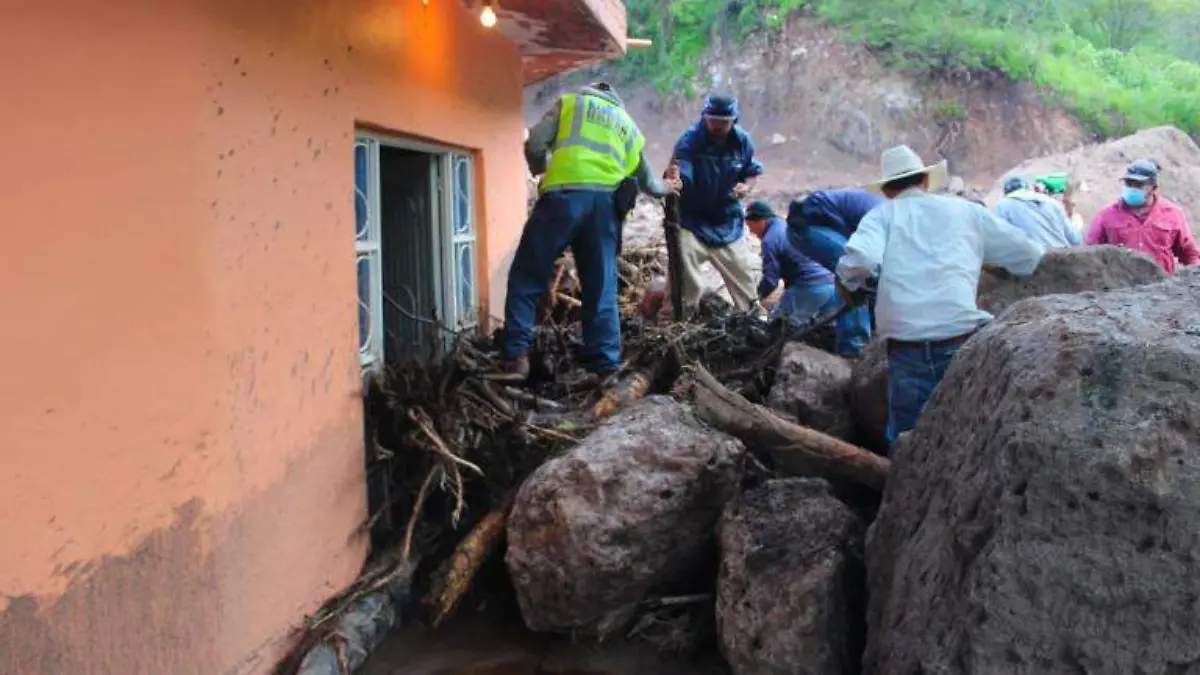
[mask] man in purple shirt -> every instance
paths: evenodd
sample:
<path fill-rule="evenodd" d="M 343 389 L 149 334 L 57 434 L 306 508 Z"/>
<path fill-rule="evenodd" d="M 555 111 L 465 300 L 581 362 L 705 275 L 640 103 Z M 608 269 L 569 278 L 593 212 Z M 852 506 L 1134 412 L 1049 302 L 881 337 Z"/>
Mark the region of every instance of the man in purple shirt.
<path fill-rule="evenodd" d="M 759 300 L 765 299 L 776 291 L 781 280 L 786 288 L 783 297 L 772 312 L 773 316 L 788 316 L 795 324 L 801 324 L 823 311 L 836 308 L 841 302 L 836 292 L 832 273 L 791 246 L 788 238 L 786 221 L 776 215 L 770 205 L 762 201 L 755 201 L 746 210 L 746 223 L 749 230 L 761 240 L 762 276 L 757 289 Z"/>

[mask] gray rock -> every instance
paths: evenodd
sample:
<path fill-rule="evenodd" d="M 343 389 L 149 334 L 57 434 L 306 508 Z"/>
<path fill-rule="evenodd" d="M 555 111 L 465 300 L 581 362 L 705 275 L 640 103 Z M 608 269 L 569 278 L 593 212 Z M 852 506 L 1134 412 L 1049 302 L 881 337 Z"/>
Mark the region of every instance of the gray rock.
<path fill-rule="evenodd" d="M 1200 443 L 1200 277 L 1190 275 L 1179 280 L 1106 293 L 1049 296 L 1019 302 L 962 348 L 909 438 L 897 445 L 881 511 L 868 539 L 869 629 L 864 671 L 873 675 L 945 674 L 1066 675 L 1195 674 L 1200 668 Z"/>
<path fill-rule="evenodd" d="M 792 343 L 784 346 L 774 383 L 766 400 L 768 407 L 801 424 L 847 440 L 853 431 L 848 404 L 848 390 L 852 372 L 850 364 L 842 358 L 803 343 Z"/>
<path fill-rule="evenodd" d="M 525 623 L 532 629 L 604 637 L 625 626 L 649 589 L 692 567 L 713 544 L 715 526 L 726 503 L 738 492 L 744 448 L 738 440 L 705 426 L 686 408 L 667 397 L 654 396 L 635 403 L 613 417 L 565 455 L 545 463 L 527 479 L 518 492 L 508 524 L 507 563 Z"/>
<path fill-rule="evenodd" d="M 1088 246 L 1049 250 L 1032 276 L 1022 278 L 982 271 L 978 290 L 978 304 L 980 308 L 998 316 L 1012 304 L 1024 299 L 1054 294 L 1070 294 L 1126 288 L 1162 281 L 1167 276 L 1149 257 L 1124 248 L 1113 246 Z M 873 340 L 854 367 L 850 388 L 851 411 L 861 444 L 876 449 L 882 449 L 887 419 L 887 370 L 886 347 L 881 340 Z"/>
<path fill-rule="evenodd" d="M 886 341 L 877 337 L 867 345 L 858 361 L 853 365 L 851 378 L 848 389 L 848 397 L 851 415 L 858 441 L 861 445 L 878 451 L 884 449 L 887 423 L 887 375 L 888 367 Z"/>
<path fill-rule="evenodd" d="M 1023 278 L 1000 275 L 987 270 L 981 275 L 978 291 L 978 303 L 980 308 L 998 316 L 1010 305 L 1022 299 L 1053 294 L 1063 294 L 1121 289 L 1161 281 L 1166 278 L 1165 272 L 1148 256 L 1123 247 L 1105 245 L 1049 249 L 1033 275 Z"/>
<path fill-rule="evenodd" d="M 842 675 L 858 671 L 863 635 L 863 524 L 848 508 L 832 496 L 828 483 L 819 479 L 771 480 L 729 504 L 720 522 L 721 565 L 718 579 L 717 618 L 722 652 L 736 675 Z"/>

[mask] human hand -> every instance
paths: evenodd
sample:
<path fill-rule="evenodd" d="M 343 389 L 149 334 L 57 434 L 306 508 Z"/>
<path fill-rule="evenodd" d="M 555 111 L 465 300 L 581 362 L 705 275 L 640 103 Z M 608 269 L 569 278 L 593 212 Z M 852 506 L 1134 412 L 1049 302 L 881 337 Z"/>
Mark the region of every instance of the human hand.
<path fill-rule="evenodd" d="M 677 195 L 681 194 L 683 188 L 683 184 L 678 165 L 673 162 L 668 168 L 665 174 L 664 180 L 664 184 L 668 194 L 673 195 Z"/>
<path fill-rule="evenodd" d="M 858 303 L 854 293 L 845 287 L 840 279 L 835 279 L 835 288 L 838 295 L 846 305 L 854 305 Z"/>
<path fill-rule="evenodd" d="M 745 183 L 738 183 L 733 187 L 731 195 L 734 199 L 740 200 L 748 196 L 751 191 L 751 187 Z"/>

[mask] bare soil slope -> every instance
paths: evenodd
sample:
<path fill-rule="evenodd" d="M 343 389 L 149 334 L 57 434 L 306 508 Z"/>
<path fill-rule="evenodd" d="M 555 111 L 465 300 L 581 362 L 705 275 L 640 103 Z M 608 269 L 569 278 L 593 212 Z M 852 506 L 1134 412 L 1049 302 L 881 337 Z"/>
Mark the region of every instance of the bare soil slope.
<path fill-rule="evenodd" d="M 742 125 L 754 134 L 767 170 L 761 184 L 763 193 L 783 203 L 791 193 L 815 187 L 858 184 L 875 178 L 881 149 L 906 142 L 928 158 L 947 157 L 954 173 L 964 176 L 969 184 L 988 185 L 1005 170 L 1027 158 L 1064 151 L 1088 140 L 1085 133 L 1066 113 L 1042 103 L 1036 91 L 996 78 L 984 82 L 963 74 L 935 81 L 916 78 L 884 67 L 865 46 L 847 41 L 844 35 L 813 18 L 794 17 L 781 35 L 756 37 L 740 47 L 717 43 L 705 63 L 697 92 L 723 91 L 736 93 L 742 104 Z M 625 86 L 621 90 L 630 110 L 647 135 L 650 159 L 659 168 L 666 160 L 678 135 L 698 116 L 702 98 L 662 97 L 648 87 Z M 526 116 L 531 125 L 565 85 L 554 81 L 526 91 Z"/>
<path fill-rule="evenodd" d="M 1095 214 L 1118 197 L 1119 191 L 1118 181 L 1128 163 L 1140 158 L 1153 158 L 1161 168 L 1160 185 L 1163 194 L 1186 209 L 1192 219 L 1193 231 L 1200 235 L 1195 218 L 1200 212 L 1200 149 L 1194 141 L 1183 132 L 1173 127 L 1157 127 L 1140 131 L 1136 134 L 1104 143 L 1087 145 L 1062 153 L 1039 157 L 1019 163 L 1010 172 L 1031 175 L 1067 171 L 1081 185 L 1075 197 L 1076 206 L 1086 222 L 1090 223 Z M 992 183 L 987 200 L 990 205 L 1000 199 L 1003 174 Z"/>

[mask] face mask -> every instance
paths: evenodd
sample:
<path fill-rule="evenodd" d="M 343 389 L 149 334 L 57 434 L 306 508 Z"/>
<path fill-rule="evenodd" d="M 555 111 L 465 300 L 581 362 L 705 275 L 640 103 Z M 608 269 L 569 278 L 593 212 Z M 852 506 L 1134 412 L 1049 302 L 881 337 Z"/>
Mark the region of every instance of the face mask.
<path fill-rule="evenodd" d="M 1136 208 L 1144 205 L 1146 201 L 1146 192 L 1141 189 L 1125 186 L 1122 191 L 1122 200 L 1129 206 Z"/>

